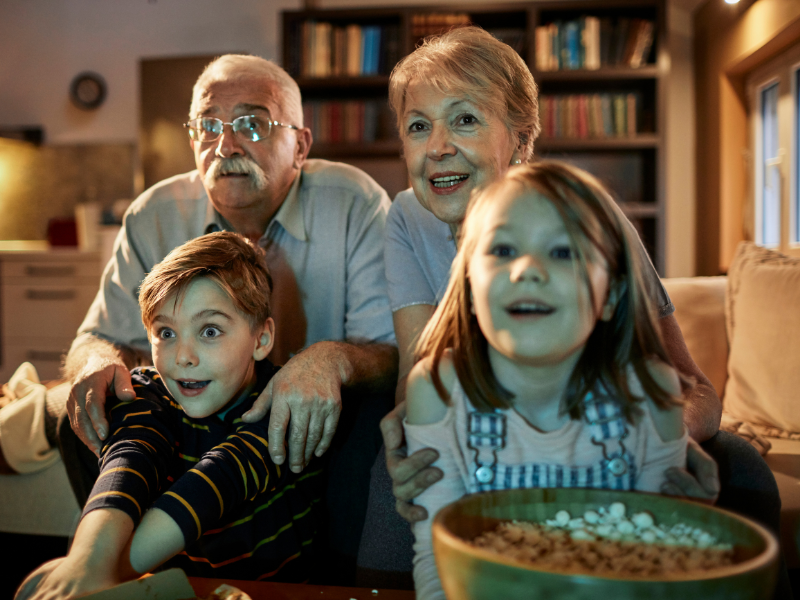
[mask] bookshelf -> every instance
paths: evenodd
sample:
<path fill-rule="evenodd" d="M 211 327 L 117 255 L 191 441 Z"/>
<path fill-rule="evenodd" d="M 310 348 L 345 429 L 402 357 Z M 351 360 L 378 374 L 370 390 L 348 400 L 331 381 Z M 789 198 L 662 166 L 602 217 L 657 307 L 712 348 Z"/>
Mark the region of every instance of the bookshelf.
<path fill-rule="evenodd" d="M 305 117 L 315 136 L 310 156 L 347 162 L 365 169 L 382 184 L 381 175 L 392 169 L 395 187 L 403 186 L 405 170 L 395 124 L 386 102 L 389 73 L 398 60 L 409 53 L 424 36 L 465 22 L 480 26 L 516 49 L 528 64 L 539 87 L 543 131 L 536 143 L 535 156 L 564 159 L 588 170 L 609 184 L 620 204 L 639 231 L 658 271 L 664 273 L 664 216 L 664 108 L 666 75 L 665 12 L 663 0 L 547 0 L 540 2 L 451 6 L 408 6 L 348 9 L 283 11 L 283 65 L 297 81 L 304 96 Z M 384 185 L 391 194 L 399 190 Z"/>

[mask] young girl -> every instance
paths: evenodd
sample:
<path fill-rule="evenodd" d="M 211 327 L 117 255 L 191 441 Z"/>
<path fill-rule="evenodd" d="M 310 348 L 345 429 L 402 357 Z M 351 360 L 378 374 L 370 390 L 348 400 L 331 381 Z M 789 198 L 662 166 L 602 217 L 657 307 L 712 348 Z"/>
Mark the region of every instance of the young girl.
<path fill-rule="evenodd" d="M 415 542 L 414 574 L 418 600 L 444 597 L 432 555 L 431 522 L 438 509 L 470 492 L 531 487 L 587 487 L 658 492 L 668 466 L 685 466 L 688 434 L 683 425 L 679 381 L 662 344 L 646 294 L 632 228 L 603 186 L 590 174 L 558 161 L 542 161 L 511 169 L 503 179 L 473 197 L 461 230 L 461 241 L 446 294 L 421 337 L 417 351 L 419 361 L 408 378 L 406 431 L 409 453 L 424 447 L 436 448 L 444 478 L 419 496 L 418 502 L 428 510 L 429 520 L 414 524 Z"/>

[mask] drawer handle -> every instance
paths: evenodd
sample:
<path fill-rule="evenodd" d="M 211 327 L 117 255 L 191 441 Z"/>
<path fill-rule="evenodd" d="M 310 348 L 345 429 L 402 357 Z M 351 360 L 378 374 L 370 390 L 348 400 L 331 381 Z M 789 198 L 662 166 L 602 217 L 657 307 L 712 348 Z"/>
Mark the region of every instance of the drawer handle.
<path fill-rule="evenodd" d="M 27 265 L 25 271 L 26 275 L 38 277 L 65 277 L 74 276 L 76 273 L 76 268 L 73 266 L 39 266 Z"/>
<path fill-rule="evenodd" d="M 26 352 L 26 360 L 35 361 L 60 362 L 64 353 L 56 351 L 50 351 L 30 350 Z"/>
<path fill-rule="evenodd" d="M 33 300 L 70 300 L 75 298 L 76 294 L 75 290 L 34 290 L 28 289 L 26 292 L 26 299 Z"/>

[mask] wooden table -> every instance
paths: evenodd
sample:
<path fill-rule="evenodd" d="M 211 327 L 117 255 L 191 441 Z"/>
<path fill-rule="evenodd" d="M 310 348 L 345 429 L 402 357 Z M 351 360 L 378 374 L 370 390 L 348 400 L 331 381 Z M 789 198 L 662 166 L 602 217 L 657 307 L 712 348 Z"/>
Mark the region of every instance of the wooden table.
<path fill-rule="evenodd" d="M 204 597 L 224 583 L 237 588 L 251 596 L 252 600 L 415 600 L 415 595 L 414 591 L 400 590 L 377 590 L 366 588 L 344 587 L 282 583 L 226 580 L 190 577 L 189 581 L 199 597 Z"/>

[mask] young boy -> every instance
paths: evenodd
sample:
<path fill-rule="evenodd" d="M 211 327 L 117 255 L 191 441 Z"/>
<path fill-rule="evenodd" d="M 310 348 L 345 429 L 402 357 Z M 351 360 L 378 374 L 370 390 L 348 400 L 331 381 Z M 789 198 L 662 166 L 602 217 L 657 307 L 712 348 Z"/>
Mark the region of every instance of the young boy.
<path fill-rule="evenodd" d="M 147 572 L 169 561 L 168 566 L 181 568 L 189 575 L 231 579 L 305 581 L 310 577 L 322 481 L 320 466 L 313 464 L 298 476 L 269 462 L 266 422 L 246 425 L 241 418 L 277 370 L 266 358 L 273 344 L 274 325 L 270 315 L 271 280 L 262 253 L 237 234 L 222 232 L 199 237 L 172 251 L 142 282 L 139 298 L 143 320 L 151 342 L 155 368 L 134 369 L 132 378 L 137 397 L 131 402 L 107 401 L 110 433 L 101 453 L 100 473 L 88 501 L 68 556 L 39 573 L 38 589 L 74 596 L 107 587 Z M 30 578 L 22 591 L 38 584 Z"/>

